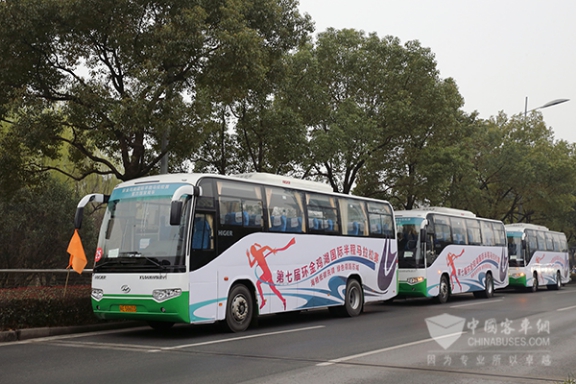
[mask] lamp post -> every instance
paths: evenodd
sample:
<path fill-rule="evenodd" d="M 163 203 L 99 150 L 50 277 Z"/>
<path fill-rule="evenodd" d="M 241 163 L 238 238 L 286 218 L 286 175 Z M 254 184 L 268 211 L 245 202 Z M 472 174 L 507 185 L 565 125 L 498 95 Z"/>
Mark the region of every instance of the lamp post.
<path fill-rule="evenodd" d="M 569 101 L 569 99 L 555 99 L 539 107 L 529 110 L 532 111 L 542 109 L 553 106 L 559 104 Z M 526 97 L 525 100 L 525 106 L 524 115 L 525 119 L 527 117 L 527 113 L 529 112 L 527 108 L 528 102 L 528 97 Z"/>
<path fill-rule="evenodd" d="M 530 110 L 530 112 L 533 111 L 546 108 L 563 103 L 569 101 L 569 99 L 557 99 L 550 101 L 539 107 Z M 522 197 L 521 195 L 518 201 L 518 210 L 519 220 L 522 220 L 523 205 L 522 204 Z M 524 120 L 524 124 L 526 124 L 528 109 L 528 97 L 525 98 Z"/>

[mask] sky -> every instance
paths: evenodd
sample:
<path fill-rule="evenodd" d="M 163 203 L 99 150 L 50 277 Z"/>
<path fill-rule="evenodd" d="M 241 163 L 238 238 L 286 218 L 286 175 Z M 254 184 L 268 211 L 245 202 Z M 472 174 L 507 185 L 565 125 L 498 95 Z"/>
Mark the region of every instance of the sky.
<path fill-rule="evenodd" d="M 415 39 L 434 53 L 441 78 L 453 77 L 465 102 L 463 109 L 469 113 L 477 110 L 480 117 L 486 119 L 502 111 L 509 116 L 525 112 L 526 98 L 528 112 L 556 99 L 570 99 L 566 102 L 540 110 L 547 126 L 552 129 L 555 139 L 576 143 L 576 1 L 572 0 L 300 0 L 299 10 L 310 15 L 315 24 L 316 34 L 331 27 L 337 29 L 350 28 L 376 34 L 381 38 L 389 35 L 399 38 L 402 44 Z"/>

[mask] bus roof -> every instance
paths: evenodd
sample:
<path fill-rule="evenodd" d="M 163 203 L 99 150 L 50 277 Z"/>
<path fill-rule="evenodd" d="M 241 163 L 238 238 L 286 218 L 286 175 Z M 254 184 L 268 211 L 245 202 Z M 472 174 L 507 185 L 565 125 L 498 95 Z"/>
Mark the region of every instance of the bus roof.
<path fill-rule="evenodd" d="M 167 174 L 148 176 L 120 183 L 115 188 L 129 187 L 143 184 L 158 183 L 187 183 L 195 186 L 201 178 L 207 177 L 233 180 L 234 178 L 241 179 L 261 184 L 285 187 L 311 191 L 318 191 L 334 193 L 332 188 L 329 184 L 279 175 L 264 173 L 251 173 L 231 175 L 224 175 L 200 173 L 180 173 L 176 174 Z"/>
<path fill-rule="evenodd" d="M 243 174 L 230 175 L 231 177 L 235 177 L 267 184 L 294 188 L 328 192 L 333 192 L 333 188 L 329 185 L 324 183 L 314 181 L 306 180 L 274 174 L 264 173 L 247 173 Z"/>
<path fill-rule="evenodd" d="M 505 226 L 507 230 L 515 231 L 522 231 L 526 229 L 549 231 L 549 229 L 548 228 L 544 226 L 527 223 L 516 223 L 512 224 L 506 224 Z"/>
<path fill-rule="evenodd" d="M 231 175 L 224 175 L 205 173 L 176 173 L 172 174 L 165 174 L 143 177 L 123 182 L 115 186 L 114 189 L 157 183 L 180 183 L 189 184 L 195 186 L 203 178 L 209 178 L 225 180 L 233 180 L 235 179 L 266 186 L 275 186 L 279 187 L 292 188 L 303 191 L 316 192 L 323 192 L 332 195 L 342 197 L 356 198 L 377 203 L 386 203 L 390 205 L 388 201 L 382 200 L 350 194 L 345 194 L 333 191 L 330 185 L 319 182 L 266 173 L 251 173 Z"/>
<path fill-rule="evenodd" d="M 433 212 L 445 214 L 453 216 L 470 217 L 477 217 L 474 213 L 470 211 L 451 208 L 439 207 L 427 207 L 424 208 L 413 210 L 396 211 L 395 214 L 397 217 L 408 216 L 424 217 L 428 214 Z"/>

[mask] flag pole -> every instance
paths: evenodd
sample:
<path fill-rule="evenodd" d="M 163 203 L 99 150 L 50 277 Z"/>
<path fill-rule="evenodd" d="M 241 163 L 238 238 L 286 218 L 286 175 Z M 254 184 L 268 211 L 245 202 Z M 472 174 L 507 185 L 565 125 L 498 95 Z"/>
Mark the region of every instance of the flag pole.
<path fill-rule="evenodd" d="M 67 273 L 65 284 L 63 297 L 66 297 L 67 286 L 68 284 L 70 272 L 70 267 L 67 267 L 68 272 Z"/>

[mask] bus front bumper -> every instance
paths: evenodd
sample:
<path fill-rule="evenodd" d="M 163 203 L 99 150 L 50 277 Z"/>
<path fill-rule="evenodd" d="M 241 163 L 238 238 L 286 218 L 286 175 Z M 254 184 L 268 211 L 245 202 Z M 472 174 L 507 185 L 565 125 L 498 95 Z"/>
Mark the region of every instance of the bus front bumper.
<path fill-rule="evenodd" d="M 110 297 L 105 296 L 100 300 L 91 299 L 94 313 L 99 319 L 114 320 L 123 319 L 127 320 L 150 321 L 159 321 L 181 323 L 189 323 L 189 296 L 188 292 L 184 292 L 179 296 L 159 303 L 150 297 L 145 297 L 133 295 L 110 295 Z"/>

